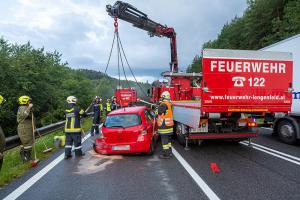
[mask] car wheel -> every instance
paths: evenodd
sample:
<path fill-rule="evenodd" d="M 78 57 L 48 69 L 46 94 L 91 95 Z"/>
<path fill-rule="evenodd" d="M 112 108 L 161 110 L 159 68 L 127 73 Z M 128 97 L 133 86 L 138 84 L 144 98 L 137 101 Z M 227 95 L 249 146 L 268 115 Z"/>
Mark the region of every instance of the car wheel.
<path fill-rule="evenodd" d="M 93 145 L 93 150 L 97 153 L 98 153 L 96 148 L 96 144 L 94 142 Z"/>
<path fill-rule="evenodd" d="M 185 133 L 186 133 L 184 125 L 183 125 L 179 123 L 177 123 L 176 128 L 176 134 L 178 142 L 182 145 L 185 146 L 185 137 L 186 139 Z"/>
<path fill-rule="evenodd" d="M 281 141 L 288 144 L 295 144 L 297 142 L 296 131 L 294 126 L 291 121 L 283 120 L 285 121 L 281 121 L 278 126 L 278 135 Z"/>

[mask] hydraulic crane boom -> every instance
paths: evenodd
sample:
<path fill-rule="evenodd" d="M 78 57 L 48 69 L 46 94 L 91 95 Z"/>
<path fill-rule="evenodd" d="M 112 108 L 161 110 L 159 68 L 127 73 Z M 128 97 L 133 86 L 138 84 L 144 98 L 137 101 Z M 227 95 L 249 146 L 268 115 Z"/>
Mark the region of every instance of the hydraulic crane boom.
<path fill-rule="evenodd" d="M 105 6 L 107 11 L 110 16 L 119 18 L 132 24 L 136 27 L 144 30 L 148 32 L 151 37 L 156 36 L 161 37 L 165 37 L 170 38 L 171 53 L 171 57 L 170 68 L 171 72 L 178 72 L 178 62 L 177 55 L 176 38 L 176 34 L 174 28 L 170 27 L 164 26 L 148 18 L 148 16 L 144 13 L 140 11 L 136 8 L 129 4 L 121 1 L 117 1 L 113 6 L 109 5 Z"/>

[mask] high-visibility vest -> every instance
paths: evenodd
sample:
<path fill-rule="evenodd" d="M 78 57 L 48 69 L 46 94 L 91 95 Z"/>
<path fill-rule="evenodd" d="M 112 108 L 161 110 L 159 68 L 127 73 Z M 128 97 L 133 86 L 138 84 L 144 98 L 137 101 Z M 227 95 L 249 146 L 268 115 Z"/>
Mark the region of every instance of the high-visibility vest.
<path fill-rule="evenodd" d="M 157 123 L 158 127 L 158 133 L 163 134 L 172 134 L 173 132 L 173 128 L 174 124 L 172 110 L 171 103 L 167 101 L 164 101 L 160 104 L 165 104 L 167 106 L 167 110 L 166 110 L 165 114 L 163 113 L 160 115 L 158 115 Z"/>
<path fill-rule="evenodd" d="M 65 125 L 65 129 L 63 130 L 67 133 L 74 133 L 81 132 L 80 115 L 81 115 L 85 112 L 78 106 L 74 106 L 70 108 L 65 110 L 66 120 Z"/>
<path fill-rule="evenodd" d="M 111 105 L 108 101 L 106 104 L 106 109 L 109 113 L 111 110 Z"/>
<path fill-rule="evenodd" d="M 101 111 L 103 111 L 103 107 L 102 103 L 99 104 L 100 110 Z"/>

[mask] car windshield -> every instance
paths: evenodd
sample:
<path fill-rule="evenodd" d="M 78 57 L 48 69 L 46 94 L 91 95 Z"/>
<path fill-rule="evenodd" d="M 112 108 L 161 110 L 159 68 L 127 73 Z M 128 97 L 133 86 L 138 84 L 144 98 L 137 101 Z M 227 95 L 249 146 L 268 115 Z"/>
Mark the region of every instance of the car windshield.
<path fill-rule="evenodd" d="M 141 120 L 139 116 L 140 115 L 134 114 L 123 114 L 119 115 L 113 115 L 107 116 L 107 117 L 104 124 L 105 127 L 111 128 L 116 127 L 114 128 L 120 127 L 124 128 L 129 127 L 136 126 L 141 124 Z"/>

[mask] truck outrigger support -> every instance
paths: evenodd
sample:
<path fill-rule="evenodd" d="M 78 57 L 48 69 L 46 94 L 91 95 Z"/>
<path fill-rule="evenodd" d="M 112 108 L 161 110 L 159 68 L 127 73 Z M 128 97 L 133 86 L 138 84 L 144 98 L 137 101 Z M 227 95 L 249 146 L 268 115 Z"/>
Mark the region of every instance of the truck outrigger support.
<path fill-rule="evenodd" d="M 188 151 L 189 150 L 190 150 L 189 146 L 188 145 L 189 140 L 188 137 L 185 137 L 185 148 L 184 149 Z"/>

